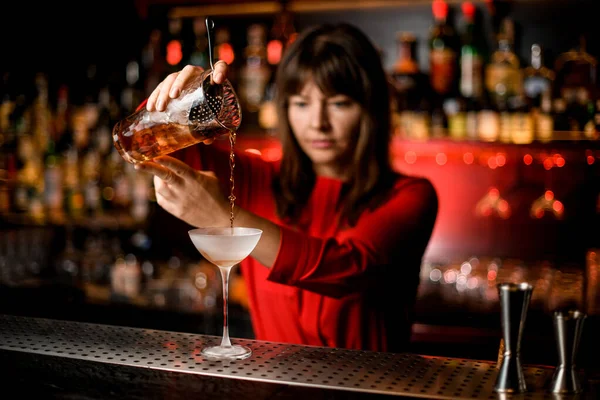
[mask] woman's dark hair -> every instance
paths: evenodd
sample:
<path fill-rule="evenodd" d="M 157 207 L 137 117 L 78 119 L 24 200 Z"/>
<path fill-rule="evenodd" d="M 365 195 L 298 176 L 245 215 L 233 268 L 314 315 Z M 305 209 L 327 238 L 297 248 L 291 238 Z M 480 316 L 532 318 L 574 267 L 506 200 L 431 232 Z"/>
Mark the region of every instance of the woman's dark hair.
<path fill-rule="evenodd" d="M 361 120 L 346 191 L 342 203 L 341 221 L 353 226 L 362 211 L 373 204 L 375 199 L 391 184 L 393 175 L 389 162 L 390 117 L 389 89 L 386 75 L 381 63 L 380 55 L 367 36 L 360 29 L 348 24 L 324 24 L 304 31 L 286 51 L 276 73 L 277 105 L 280 138 L 283 150 L 279 176 L 274 183 L 278 215 L 288 222 L 297 223 L 302 209 L 306 205 L 316 179 L 310 160 L 301 149 L 291 130 L 287 116 L 288 101 L 291 96 L 300 93 L 306 82 L 311 79 L 325 95 L 345 94 L 361 105 Z"/>

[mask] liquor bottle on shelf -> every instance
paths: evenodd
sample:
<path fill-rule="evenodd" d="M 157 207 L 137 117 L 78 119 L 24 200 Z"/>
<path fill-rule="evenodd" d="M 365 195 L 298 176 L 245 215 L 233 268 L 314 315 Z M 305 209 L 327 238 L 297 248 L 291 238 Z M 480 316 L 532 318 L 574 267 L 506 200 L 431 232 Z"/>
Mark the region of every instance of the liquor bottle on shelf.
<path fill-rule="evenodd" d="M 586 50 L 585 38 L 581 36 L 579 48 L 560 54 L 555 63 L 556 81 L 555 92 L 555 96 L 563 100 L 565 104 L 567 117 L 569 121 L 569 128 L 572 138 L 587 138 L 587 135 L 592 136 L 592 128 L 593 122 L 590 118 L 590 109 L 592 108 L 596 93 L 597 73 L 597 62 L 596 58 L 589 54 Z M 586 126 L 589 133 L 585 134 Z"/>
<path fill-rule="evenodd" d="M 536 137 L 543 141 L 551 140 L 553 133 L 553 125 L 551 109 L 551 104 L 553 84 L 555 77 L 554 72 L 545 66 L 543 62 L 543 52 L 540 44 L 533 44 L 531 48 L 531 58 L 530 65 L 523 70 L 523 90 L 527 104 L 531 111 L 534 124 Z"/>
<path fill-rule="evenodd" d="M 296 35 L 296 31 L 294 26 L 292 13 L 285 9 L 276 16 L 270 32 L 270 38 L 267 44 L 266 50 L 267 60 L 270 70 L 270 76 L 265 88 L 265 92 L 261 103 L 258 117 L 258 121 L 261 128 L 273 132 L 276 128 L 278 123 L 275 100 L 276 89 L 275 82 L 275 71 L 282 57 L 285 50 L 294 39 Z"/>
<path fill-rule="evenodd" d="M 189 59 L 189 63 L 196 66 L 199 66 L 205 69 L 210 68 L 208 53 L 208 43 L 205 20 L 203 17 L 196 17 L 193 21 L 193 47 Z"/>
<path fill-rule="evenodd" d="M 244 61 L 239 74 L 239 88 L 238 92 L 244 113 L 244 119 L 248 125 L 258 127 L 258 112 L 264 96 L 266 87 L 269 81 L 271 74 L 266 55 L 266 29 L 264 25 L 260 24 L 251 24 L 247 31 L 247 45 L 244 52 Z"/>
<path fill-rule="evenodd" d="M 508 142 L 512 141 L 513 117 L 514 112 L 521 105 L 522 99 L 522 72 L 520 68 L 520 62 L 518 57 L 513 50 L 514 42 L 514 22 L 509 18 L 505 18 L 502 23 L 497 38 L 497 50 L 492 53 L 490 61 L 485 70 L 485 86 L 490 95 L 490 99 L 494 108 L 500 113 L 500 124 L 499 141 Z"/>
<path fill-rule="evenodd" d="M 451 136 L 473 139 L 477 138 L 477 114 L 479 110 L 483 95 L 483 71 L 484 59 L 483 55 L 484 47 L 480 38 L 476 23 L 476 9 L 472 2 L 467 1 L 462 4 L 462 9 L 465 25 L 461 41 L 460 64 L 460 94 L 462 98 L 461 104 L 462 108 L 459 112 L 454 115 L 454 119 L 463 122 L 456 124 L 449 121 Z M 453 129 L 457 124 L 460 129 Z"/>
<path fill-rule="evenodd" d="M 531 45 L 531 62 L 529 66 L 523 70 L 523 90 L 526 101 L 531 111 L 535 130 L 536 137 L 543 141 L 551 140 L 554 129 L 552 118 L 552 92 L 555 76 L 554 71 L 544 66 L 542 47 L 538 44 Z"/>
<path fill-rule="evenodd" d="M 457 61 L 458 38 L 453 27 L 447 21 L 449 8 L 445 0 L 434 0 L 432 7 L 435 23 L 431 30 L 429 39 L 430 49 L 430 83 L 433 90 L 434 94 L 442 96 L 453 94 L 456 88 L 457 74 Z"/>
<path fill-rule="evenodd" d="M 465 20 L 465 29 L 462 38 L 462 42 L 460 58 L 460 92 L 465 98 L 480 99 L 483 94 L 483 68 L 484 62 L 483 51 L 483 47 L 478 37 L 478 33 L 475 20 L 476 16 L 476 9 L 472 2 L 464 2 L 462 6 L 463 15 Z"/>
<path fill-rule="evenodd" d="M 181 18 L 169 18 L 167 36 L 165 39 L 165 50 L 164 50 L 166 65 L 166 73 L 178 72 L 184 65 L 187 59 L 184 54 L 185 46 L 184 48 L 183 29 L 183 22 Z"/>
<path fill-rule="evenodd" d="M 397 59 L 393 67 L 390 78 L 394 89 L 393 108 L 394 127 L 396 134 L 402 137 L 414 139 L 426 139 L 429 134 L 428 122 L 429 118 L 425 104 L 426 100 L 425 92 L 428 84 L 426 75 L 420 70 L 416 53 L 417 43 L 415 35 L 409 32 L 398 32 L 397 37 Z"/>
<path fill-rule="evenodd" d="M 599 97 L 596 101 L 594 112 L 594 119 L 595 135 L 595 139 L 600 139 L 600 99 Z"/>
<path fill-rule="evenodd" d="M 218 26 L 215 31 L 215 59 L 225 61 L 228 65 L 228 78 L 234 87 L 237 87 L 236 76 L 237 78 L 236 65 L 234 63 L 236 55 L 235 50 L 231 42 L 231 36 L 229 28 L 225 26 Z"/>
<path fill-rule="evenodd" d="M 52 129 L 44 156 L 44 201 L 47 215 L 49 220 L 54 221 L 61 221 L 64 215 L 63 208 L 63 175 L 62 158 L 57 148 L 56 131 Z"/>
<path fill-rule="evenodd" d="M 156 86 L 158 86 L 164 75 L 166 61 L 162 46 L 163 33 L 159 28 L 153 28 L 148 35 L 148 41 L 141 50 L 141 62 L 142 74 L 144 85 L 144 92 L 145 96 L 149 96 Z"/>
<path fill-rule="evenodd" d="M 122 90 L 120 99 L 121 107 L 121 113 L 125 115 L 131 114 L 143 100 L 143 83 L 140 79 L 140 68 L 138 60 L 131 60 L 126 64 L 125 79 L 126 85 Z"/>
<path fill-rule="evenodd" d="M 435 22 L 430 32 L 429 39 L 430 74 L 431 97 L 431 132 L 433 137 L 443 136 L 447 126 L 446 115 L 444 109 L 444 103 L 449 100 L 454 99 L 457 93 L 458 59 L 457 55 L 459 46 L 459 40 L 453 27 L 449 24 L 448 19 L 449 6 L 445 0 L 434 0 L 432 4 L 432 9 Z"/>

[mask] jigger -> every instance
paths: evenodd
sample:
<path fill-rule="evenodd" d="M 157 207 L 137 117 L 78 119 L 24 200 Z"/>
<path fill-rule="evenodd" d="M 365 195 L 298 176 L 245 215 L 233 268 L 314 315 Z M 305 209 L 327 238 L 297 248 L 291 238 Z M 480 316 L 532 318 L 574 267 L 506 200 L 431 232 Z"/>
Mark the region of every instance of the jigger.
<path fill-rule="evenodd" d="M 555 370 L 551 383 L 551 392 L 556 393 L 578 393 L 582 391 L 582 387 L 576 367 L 576 359 L 584 322 L 586 315 L 582 312 L 575 310 L 567 311 L 556 311 L 553 316 L 554 328 L 556 338 L 558 354 L 558 365 Z"/>
<path fill-rule="evenodd" d="M 501 320 L 504 348 L 501 365 L 499 369 L 494 391 L 500 393 L 520 393 L 526 391 L 526 384 L 520 359 L 520 353 L 521 341 L 532 292 L 534 287 L 527 283 L 504 283 L 497 285 L 498 289 L 501 308 Z"/>

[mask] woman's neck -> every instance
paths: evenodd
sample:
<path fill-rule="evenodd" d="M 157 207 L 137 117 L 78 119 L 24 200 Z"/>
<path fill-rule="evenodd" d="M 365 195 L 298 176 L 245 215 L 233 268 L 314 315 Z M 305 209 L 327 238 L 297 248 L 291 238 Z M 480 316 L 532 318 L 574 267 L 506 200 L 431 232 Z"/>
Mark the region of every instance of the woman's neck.
<path fill-rule="evenodd" d="M 331 166 L 314 166 L 315 175 L 318 177 L 322 177 L 344 181 L 347 181 L 349 177 L 349 173 L 348 168 L 343 168 Z"/>

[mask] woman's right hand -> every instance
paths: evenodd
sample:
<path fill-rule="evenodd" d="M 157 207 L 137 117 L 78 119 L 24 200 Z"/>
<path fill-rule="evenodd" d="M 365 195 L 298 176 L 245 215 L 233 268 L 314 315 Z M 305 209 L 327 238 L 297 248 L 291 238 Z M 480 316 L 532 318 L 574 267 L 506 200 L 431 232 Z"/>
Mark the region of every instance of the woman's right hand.
<path fill-rule="evenodd" d="M 164 111 L 169 101 L 178 97 L 188 81 L 204 72 L 204 68 L 190 65 L 186 65 L 181 71 L 170 74 L 160 83 L 156 87 L 149 97 L 145 107 L 149 111 Z M 215 83 L 220 84 L 226 80 L 228 66 L 226 62 L 220 60 L 215 63 L 213 77 Z"/>

